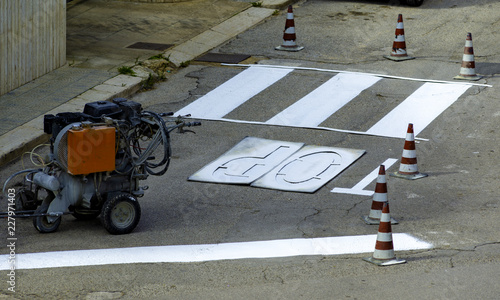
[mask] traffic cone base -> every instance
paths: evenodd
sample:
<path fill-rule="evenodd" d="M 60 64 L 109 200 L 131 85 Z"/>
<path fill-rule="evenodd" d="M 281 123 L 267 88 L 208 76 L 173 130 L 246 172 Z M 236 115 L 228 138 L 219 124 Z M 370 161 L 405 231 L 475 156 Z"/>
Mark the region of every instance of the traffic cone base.
<path fill-rule="evenodd" d="M 402 178 L 410 180 L 414 180 L 426 177 L 429 175 L 424 173 L 410 174 L 405 174 L 398 171 L 388 174 L 393 177 Z"/>
<path fill-rule="evenodd" d="M 408 60 L 415 59 L 415 57 L 407 56 L 408 55 L 404 56 L 396 56 L 388 55 L 384 55 L 383 57 L 390 60 L 397 61 L 403 61 Z"/>
<path fill-rule="evenodd" d="M 304 49 L 304 46 L 297 46 L 299 45 L 292 46 L 288 46 L 282 45 L 274 48 L 277 50 L 286 51 L 296 52 L 301 50 Z"/>
<path fill-rule="evenodd" d="M 476 75 L 472 76 L 466 76 L 458 75 L 453 78 L 454 79 L 459 80 L 463 80 L 476 81 L 481 79 L 483 77 L 481 76 Z"/>
<path fill-rule="evenodd" d="M 362 216 L 362 218 L 365 222 L 366 224 L 371 225 L 376 225 L 380 224 L 380 219 L 378 219 L 372 218 L 367 215 L 366 216 Z M 399 224 L 399 222 L 393 218 L 391 216 L 391 224 L 394 225 Z"/>
<path fill-rule="evenodd" d="M 374 264 L 378 266 L 388 266 L 393 265 L 406 263 L 407 261 L 403 259 L 393 258 L 394 259 L 384 260 L 374 259 L 373 257 L 369 257 L 367 258 L 363 258 L 363 260 Z"/>

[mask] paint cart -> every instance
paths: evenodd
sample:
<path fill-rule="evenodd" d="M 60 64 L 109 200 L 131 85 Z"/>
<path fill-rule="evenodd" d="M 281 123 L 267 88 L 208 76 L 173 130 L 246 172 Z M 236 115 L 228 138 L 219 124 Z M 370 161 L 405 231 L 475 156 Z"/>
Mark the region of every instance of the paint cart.
<path fill-rule="evenodd" d="M 142 212 L 137 198 L 143 197 L 148 187 L 140 184 L 151 175 L 160 176 L 167 171 L 171 158 L 170 133 L 175 130 L 181 133 L 186 132 L 185 128 L 202 124 L 198 122 L 186 122 L 183 116 L 172 117 L 173 113 L 163 114 L 142 110 L 141 104 L 118 97 L 111 102 L 102 101 L 87 103 L 82 113 L 62 113 L 44 116 L 44 132 L 52 135 L 48 157 L 44 158 L 33 151 L 30 155 L 33 163 L 35 155 L 38 160 L 36 168 L 23 170 L 15 173 L 8 178 L 3 187 L 3 194 L 8 202 L 7 211 L 2 213 L 2 217 L 32 217 L 34 226 L 42 234 L 56 231 L 64 214 L 71 214 L 78 219 L 91 219 L 99 217 L 106 230 L 112 234 L 128 234 L 138 225 Z M 25 175 L 21 187 L 9 187 L 10 180 L 20 174 Z"/>

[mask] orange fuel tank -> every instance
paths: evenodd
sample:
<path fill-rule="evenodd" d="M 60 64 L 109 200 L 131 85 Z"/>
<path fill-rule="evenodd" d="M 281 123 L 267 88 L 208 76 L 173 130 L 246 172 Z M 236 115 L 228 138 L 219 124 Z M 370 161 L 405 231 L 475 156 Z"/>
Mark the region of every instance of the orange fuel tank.
<path fill-rule="evenodd" d="M 73 128 L 68 131 L 67 143 L 68 149 L 68 172 L 73 175 L 88 174 L 96 172 L 113 171 L 115 168 L 115 128 L 106 126 L 97 126 L 93 127 L 83 127 Z"/>

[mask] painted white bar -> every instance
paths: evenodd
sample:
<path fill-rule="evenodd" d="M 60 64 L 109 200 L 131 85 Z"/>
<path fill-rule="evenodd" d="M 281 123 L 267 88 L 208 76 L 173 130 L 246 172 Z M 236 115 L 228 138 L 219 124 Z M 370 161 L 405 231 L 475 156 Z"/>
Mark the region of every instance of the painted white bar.
<path fill-rule="evenodd" d="M 175 116 L 191 114 L 192 118 L 221 118 L 251 98 L 276 82 L 294 70 L 292 69 L 260 68 L 248 68 L 208 93 L 175 113 Z"/>
<path fill-rule="evenodd" d="M 348 188 L 343 188 L 336 187 L 330 191 L 334 193 L 348 194 L 364 196 L 372 196 L 374 193 L 374 191 L 360 189 Z"/>
<path fill-rule="evenodd" d="M 359 182 L 352 188 L 340 188 L 336 187 L 330 192 L 339 193 L 350 194 L 366 196 L 372 196 L 374 193 L 374 191 L 363 190 L 367 186 L 378 177 L 379 167 L 375 169 Z M 381 164 L 385 166 L 385 170 L 389 169 L 398 159 L 389 158 Z"/>
<path fill-rule="evenodd" d="M 414 123 L 414 135 L 417 135 L 425 128 L 438 116 L 459 98 L 470 86 L 465 84 L 449 84 L 425 83 L 406 99 L 367 131 L 368 134 L 383 136 L 405 138 L 407 129 L 409 123 Z"/>
<path fill-rule="evenodd" d="M 302 239 L 292 239 L 216 244 L 141 247 L 64 251 L 16 254 L 16 270 L 23 269 L 32 269 L 66 267 L 138 263 L 180 263 L 257 258 L 270 258 L 312 255 L 337 255 L 373 252 L 377 235 L 362 235 L 358 236 L 350 236 Z M 402 233 L 393 234 L 393 244 L 396 251 L 416 250 L 432 248 L 432 244 L 420 240 L 408 234 Z M 9 255 L 0 255 L 0 270 L 9 270 L 11 267 L 8 262 Z"/>
<path fill-rule="evenodd" d="M 380 77 L 360 74 L 344 73 L 335 76 L 320 86 L 304 97 L 276 115 L 265 123 L 267 124 L 284 125 L 308 126 L 312 127 L 317 126 L 357 96 L 364 90 L 371 86 L 381 79 Z"/>

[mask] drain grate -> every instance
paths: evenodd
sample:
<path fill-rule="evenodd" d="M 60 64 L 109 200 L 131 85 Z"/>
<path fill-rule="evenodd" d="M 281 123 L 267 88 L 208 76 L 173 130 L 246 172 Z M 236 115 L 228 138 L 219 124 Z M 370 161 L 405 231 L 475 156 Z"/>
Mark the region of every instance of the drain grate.
<path fill-rule="evenodd" d="M 137 49 L 150 50 L 162 51 L 166 50 L 171 47 L 175 45 L 171 44 L 151 43 L 142 42 L 138 42 L 126 47 L 127 48 Z"/>
<path fill-rule="evenodd" d="M 250 55 L 240 54 L 233 54 L 213 53 L 208 53 L 195 59 L 195 61 L 207 62 L 226 63 L 231 63 L 235 64 L 240 62 L 251 57 Z"/>

